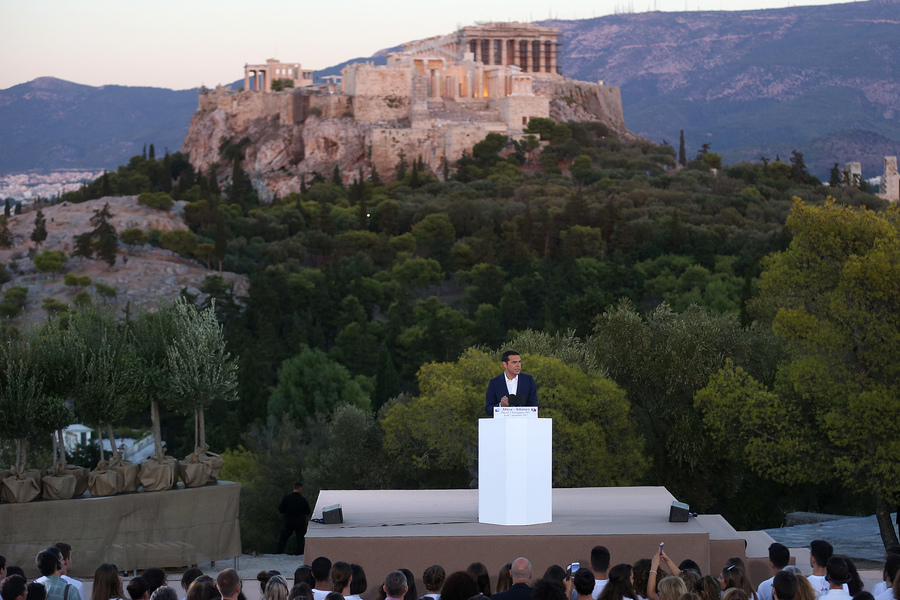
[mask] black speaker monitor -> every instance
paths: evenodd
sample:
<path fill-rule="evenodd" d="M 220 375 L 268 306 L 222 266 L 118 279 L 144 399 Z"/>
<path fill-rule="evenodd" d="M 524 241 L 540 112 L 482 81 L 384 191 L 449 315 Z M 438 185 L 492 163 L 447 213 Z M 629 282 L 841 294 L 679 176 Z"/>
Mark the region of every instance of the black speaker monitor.
<path fill-rule="evenodd" d="M 689 505 L 677 501 L 673 501 L 670 509 L 669 518 L 669 522 L 687 522 L 689 518 Z"/>
<path fill-rule="evenodd" d="M 329 506 L 323 508 L 323 518 L 322 522 L 325 524 L 336 524 L 343 523 L 342 509 L 340 504 L 337 504 Z"/>

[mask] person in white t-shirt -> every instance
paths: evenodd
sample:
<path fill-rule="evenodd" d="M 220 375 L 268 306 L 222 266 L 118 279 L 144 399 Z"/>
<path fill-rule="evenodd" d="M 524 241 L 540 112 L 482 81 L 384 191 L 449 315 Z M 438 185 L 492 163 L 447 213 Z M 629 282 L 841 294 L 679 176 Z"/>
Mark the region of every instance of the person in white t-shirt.
<path fill-rule="evenodd" d="M 813 540 L 810 544 L 810 566 L 813 570 L 813 574 L 807 577 L 812 586 L 817 598 L 821 597 L 827 593 L 829 589 L 829 585 L 825 578 L 827 561 L 833 556 L 833 546 L 828 542 L 824 540 Z"/>
<path fill-rule="evenodd" d="M 790 563 L 790 553 L 787 547 L 782 544 L 775 542 L 769 546 L 768 551 L 769 560 L 772 571 L 776 574 L 784 569 Z M 759 600 L 773 600 L 772 593 L 772 588 L 774 580 L 774 573 L 772 577 L 760 583 L 757 589 Z"/>
<path fill-rule="evenodd" d="M 330 578 L 332 563 L 327 557 L 320 556 L 313 561 L 311 565 L 312 573 L 315 579 L 315 585 L 313 591 L 314 600 L 325 600 L 325 596 L 332 591 Z"/>
<path fill-rule="evenodd" d="M 772 579 L 772 587 L 771 591 L 773 600 L 793 600 L 797 594 L 798 586 L 798 582 L 797 575 L 791 572 L 781 570 L 774 575 Z"/>
<path fill-rule="evenodd" d="M 425 569 L 422 577 L 426 592 L 422 599 L 429 598 L 433 600 L 440 600 L 440 594 L 446 575 L 444 568 L 440 565 L 431 565 Z"/>
<path fill-rule="evenodd" d="M 844 587 L 850 580 L 850 571 L 846 561 L 842 558 L 833 556 L 826 562 L 826 573 L 825 578 L 829 586 L 828 592 L 822 596 L 828 600 L 852 600 L 852 597 Z"/>
<path fill-rule="evenodd" d="M 893 583 L 900 571 L 900 554 L 888 554 L 885 561 L 882 575 L 884 580 L 873 588 L 872 593 L 876 600 L 894 600 Z"/>

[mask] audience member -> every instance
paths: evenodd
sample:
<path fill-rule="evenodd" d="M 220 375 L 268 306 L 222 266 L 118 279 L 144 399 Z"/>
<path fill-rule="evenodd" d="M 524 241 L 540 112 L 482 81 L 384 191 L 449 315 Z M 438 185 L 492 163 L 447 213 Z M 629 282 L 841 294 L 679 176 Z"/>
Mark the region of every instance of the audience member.
<path fill-rule="evenodd" d="M 700 595 L 696 592 L 689 591 L 681 596 L 680 600 L 701 600 Z M 685 571 L 682 569 L 682 573 Z M 694 569 L 689 569 L 692 570 Z"/>
<path fill-rule="evenodd" d="M 141 574 L 147 581 L 149 585 L 148 592 L 149 592 L 148 597 L 157 589 L 160 587 L 167 586 L 167 580 L 164 570 L 157 568 L 149 568 L 144 570 Z"/>
<path fill-rule="evenodd" d="M 874 585 L 871 591 L 872 595 L 876 598 L 892 587 L 893 579 L 886 579 L 886 575 L 887 574 L 883 573 L 884 581 L 881 581 Z M 885 556 L 885 567 L 891 555 L 900 555 L 900 546 L 895 545 L 891 545 L 886 549 Z"/>
<path fill-rule="evenodd" d="M 313 600 L 312 595 L 312 588 L 308 583 L 304 582 L 295 583 L 288 596 L 288 600 Z"/>
<path fill-rule="evenodd" d="M 773 575 L 770 591 L 774 600 L 793 600 L 796 598 L 798 589 L 798 577 L 794 573 L 782 570 Z M 771 554 L 771 546 L 770 548 L 770 556 Z"/>
<path fill-rule="evenodd" d="M 625 599 L 636 600 L 636 595 L 633 588 L 632 579 L 632 565 L 625 563 L 621 563 L 616 565 L 609 570 L 608 577 L 608 581 L 600 595 L 598 600 L 621 600 Z"/>
<path fill-rule="evenodd" d="M 853 600 L 874 600 L 874 596 L 869 592 L 864 590 L 859 592 L 853 596 Z"/>
<path fill-rule="evenodd" d="M 650 573 L 652 567 L 652 563 L 651 559 L 643 558 L 636 561 L 633 565 L 633 575 L 634 579 L 633 586 L 638 600 L 648 600 L 649 596 L 647 591 Z"/>
<path fill-rule="evenodd" d="M 829 586 L 829 590 L 825 595 L 828 600 L 850 600 L 853 598 L 845 588 L 845 584 L 849 584 L 850 578 L 849 567 L 844 559 L 833 555 L 826 563 L 826 580 Z"/>
<path fill-rule="evenodd" d="M 498 592 L 506 591 L 512 586 L 512 581 L 510 571 L 511 571 L 512 563 L 507 562 L 502 566 L 498 575 L 498 579 L 495 593 Z"/>
<path fill-rule="evenodd" d="M 894 600 L 892 585 L 897 576 L 900 571 L 900 553 L 895 554 L 887 554 L 882 571 L 882 581 L 874 586 L 871 592 L 876 600 Z"/>
<path fill-rule="evenodd" d="M 773 542 L 768 549 L 768 557 L 773 576 L 761 582 L 757 589 L 757 595 L 760 600 L 773 600 L 772 595 L 772 587 L 774 580 L 774 575 L 781 571 L 789 564 L 790 558 L 790 553 L 787 547 L 777 542 Z"/>
<path fill-rule="evenodd" d="M 797 567 L 790 566 L 785 568 L 785 572 L 792 568 L 797 568 L 798 573 L 794 573 L 797 580 L 797 591 L 794 600 L 816 600 L 815 592 L 810 582 Z"/>
<path fill-rule="evenodd" d="M 332 591 L 339 593 L 342 597 L 351 595 L 349 589 L 352 578 L 352 570 L 349 563 L 342 561 L 336 561 L 332 566 L 330 576 L 332 587 Z"/>
<path fill-rule="evenodd" d="M 367 580 L 365 572 L 361 566 L 357 564 L 351 564 L 351 570 L 352 578 L 350 586 L 351 595 L 347 599 L 357 600 L 361 600 L 361 594 L 365 593 L 367 589 Z"/>
<path fill-rule="evenodd" d="M 286 581 L 280 574 L 276 575 L 273 575 L 266 584 L 264 600 L 287 600 L 288 588 Z"/>
<path fill-rule="evenodd" d="M 149 587 L 149 582 L 142 576 L 136 576 L 127 584 L 126 589 L 131 600 L 149 600 L 149 595 L 148 591 Z"/>
<path fill-rule="evenodd" d="M 695 586 L 695 590 L 700 596 L 702 600 L 719 600 L 721 593 L 719 581 L 714 577 L 710 575 L 706 575 L 699 580 Z"/>
<path fill-rule="evenodd" d="M 700 582 L 701 578 L 699 571 L 690 568 L 688 569 L 681 569 L 679 575 L 678 575 L 684 582 L 689 594 L 696 591 L 696 585 Z"/>
<path fill-rule="evenodd" d="M 564 586 L 565 588 L 566 572 L 561 565 L 553 564 L 546 569 L 541 579 L 548 581 L 552 581 Z"/>
<path fill-rule="evenodd" d="M 43 584 L 46 589 L 48 600 L 83 600 L 77 588 L 63 579 L 64 569 L 62 554 L 58 548 L 50 547 L 37 554 L 35 561 L 35 565 L 43 576 L 43 581 L 35 581 Z"/>
<path fill-rule="evenodd" d="M 824 540 L 813 540 L 810 544 L 810 566 L 813 570 L 813 574 L 807 577 L 812 586 L 817 598 L 827 593 L 829 589 L 829 584 L 825 579 L 827 562 L 833 555 L 833 548 L 831 544 Z"/>
<path fill-rule="evenodd" d="M 478 595 L 478 588 L 473 578 L 466 571 L 457 571 L 447 576 L 444 582 L 441 595 L 441 600 L 468 600 L 474 596 Z M 495 593 L 495 598 L 501 594 Z"/>
<path fill-rule="evenodd" d="M 523 557 L 520 557 L 512 562 L 511 571 L 512 584 L 509 590 L 500 593 L 494 594 L 493 600 L 530 600 L 531 590 L 529 583 L 532 577 L 532 566 L 529 560 Z"/>
<path fill-rule="evenodd" d="M 408 569 L 404 568 L 400 568 L 399 571 L 403 573 L 406 578 L 407 582 L 407 591 L 404 596 L 404 600 L 418 600 L 417 590 L 415 583 L 415 577 L 412 572 Z"/>
<path fill-rule="evenodd" d="M 83 584 L 82 582 L 68 576 L 68 573 L 71 568 L 71 546 L 63 542 L 58 542 L 51 547 L 61 558 L 63 566 L 62 572 L 60 576 L 65 582 L 75 587 L 82 598 L 86 598 Z M 46 584 L 46 576 L 41 576 L 35 580 L 35 583 Z"/>
<path fill-rule="evenodd" d="M 228 568 L 219 573 L 216 579 L 216 586 L 223 600 L 236 600 L 241 591 L 242 587 L 241 579 L 236 570 L 232 568 Z"/>
<path fill-rule="evenodd" d="M 326 600 L 344 600 L 344 596 L 340 593 L 336 592 L 329 592 L 326 597 Z"/>
<path fill-rule="evenodd" d="M 423 577 L 423 583 L 425 587 L 426 594 L 422 598 L 429 598 L 433 600 L 440 600 L 441 596 L 441 590 L 446 576 L 445 571 L 441 565 L 431 565 L 424 570 Z"/>
<path fill-rule="evenodd" d="M 312 574 L 315 580 L 315 584 L 313 587 L 314 600 L 325 600 L 325 596 L 331 591 L 331 587 L 329 579 L 332 566 L 332 562 L 327 557 L 321 556 L 313 560 L 311 564 Z"/>
<path fill-rule="evenodd" d="M 566 600 L 566 592 L 563 583 L 555 579 L 542 579 L 537 580 L 531 591 L 531 600 Z"/>
<path fill-rule="evenodd" d="M 594 574 L 595 578 L 595 587 L 592 596 L 593 600 L 597 600 L 602 592 L 608 580 L 607 572 L 611 561 L 610 553 L 606 547 L 598 545 L 592 549 L 590 559 L 590 567 Z"/>
<path fill-rule="evenodd" d="M 9 574 L 8 571 L 6 577 L 0 581 L 0 597 L 3 600 L 25 600 L 27 593 L 27 580 L 24 576 L 16 574 Z"/>
<path fill-rule="evenodd" d="M 701 570 L 698 564 L 693 560 L 688 558 L 683 560 L 679 563 L 678 567 L 680 571 L 691 570 L 695 571 L 702 576 Z"/>
<path fill-rule="evenodd" d="M 12 575 L 17 575 L 21 576 L 27 580 L 27 579 L 22 568 L 16 565 L 8 565 L 6 571 L 6 576 L 8 577 Z"/>
<path fill-rule="evenodd" d="M 258 573 L 256 578 L 260 585 L 260 593 L 262 597 L 265 597 L 266 590 L 269 580 L 273 577 L 277 575 L 281 575 L 279 571 L 275 570 L 269 570 L 267 571 L 261 571 Z M 330 570 L 330 563 L 329 568 Z"/>
<path fill-rule="evenodd" d="M 294 573 L 294 584 L 301 583 L 307 583 L 311 589 L 315 586 L 315 579 L 312 573 L 311 567 L 307 565 L 302 565 L 296 569 Z"/>
<path fill-rule="evenodd" d="M 680 574 L 680 570 L 664 551 L 662 545 L 660 545 L 654 555 L 651 561 L 651 568 L 649 572 L 647 588 L 647 597 L 651 600 L 659 600 L 661 593 L 656 593 L 659 588 L 657 582 L 665 577 L 659 577 L 661 569 L 660 570 L 661 562 L 665 564 L 671 572 L 672 576 L 676 576 Z M 685 585 L 685 590 L 670 600 L 678 600 L 681 594 L 685 593 L 687 589 Z"/>
<path fill-rule="evenodd" d="M 750 597 L 745 590 L 738 588 L 729 588 L 722 594 L 722 600 L 749 600 Z"/>
<path fill-rule="evenodd" d="M 465 571 L 474 579 L 479 590 L 479 593 L 490 598 L 491 594 L 490 576 L 486 566 L 480 562 L 472 562 Z"/>
<path fill-rule="evenodd" d="M 167 586 L 161 586 L 154 591 L 150 596 L 150 600 L 178 600 L 178 596 L 177 592 L 173 589 Z"/>
<path fill-rule="evenodd" d="M 397 570 L 388 574 L 385 579 L 382 587 L 386 597 L 395 600 L 402 600 L 408 590 L 408 583 L 407 578 L 402 571 Z"/>
<path fill-rule="evenodd" d="M 191 567 L 185 571 L 181 578 L 181 585 L 184 591 L 184 597 L 180 600 L 186 600 L 187 591 L 191 583 L 198 577 L 204 575 L 201 569 L 195 567 Z"/>
<path fill-rule="evenodd" d="M 102 563 L 95 571 L 91 596 L 91 600 L 116 600 L 120 599 L 124 600 L 124 595 L 122 579 L 119 575 L 118 569 L 115 564 L 107 563 Z"/>
<path fill-rule="evenodd" d="M 47 592 L 44 584 L 33 582 L 27 585 L 26 600 L 47 600 Z"/>
<path fill-rule="evenodd" d="M 756 600 L 756 593 L 743 568 L 735 564 L 730 564 L 725 566 L 720 574 L 719 581 L 723 592 L 732 588 L 736 588 L 744 591 L 750 600 Z"/>
<path fill-rule="evenodd" d="M 2 555 L 0 555 L 0 583 L 7 576 L 6 571 L 6 558 Z"/>
<path fill-rule="evenodd" d="M 848 569 L 849 581 L 848 579 L 846 591 L 852 596 L 854 596 L 864 590 L 864 585 L 856 567 L 854 562 L 847 556 L 843 555 L 839 557 L 846 562 Z"/>
<path fill-rule="evenodd" d="M 593 573 L 590 569 L 581 567 L 571 577 L 570 584 L 572 589 L 568 592 L 571 599 L 574 591 L 574 596 L 576 600 L 592 600 L 592 595 L 595 583 L 595 579 Z"/>
<path fill-rule="evenodd" d="M 196 578 L 191 584 L 188 589 L 187 600 L 215 600 L 220 598 L 219 592 L 213 579 L 209 575 L 204 575 Z"/>
<path fill-rule="evenodd" d="M 676 576 L 669 575 L 663 578 L 658 585 L 658 596 L 659 600 L 679 600 L 683 594 L 687 593 L 687 590 L 683 580 Z"/>

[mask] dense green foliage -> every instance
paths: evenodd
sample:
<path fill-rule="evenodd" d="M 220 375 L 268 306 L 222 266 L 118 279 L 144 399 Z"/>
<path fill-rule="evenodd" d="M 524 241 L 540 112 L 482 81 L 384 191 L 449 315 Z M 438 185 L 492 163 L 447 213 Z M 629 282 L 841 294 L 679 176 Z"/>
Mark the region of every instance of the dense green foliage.
<path fill-rule="evenodd" d="M 618 140 L 603 124 L 535 122 L 524 142 L 493 134 L 460 159 L 444 182 L 426 171 L 421 160 L 400 159 L 398 180 L 385 185 L 377 175 L 343 185 L 318 174 L 302 191 L 261 205 L 241 162 L 248 140 L 221 142 L 221 161 L 210 174 L 196 173 L 184 157 L 140 158 L 82 190 L 78 199 L 93 197 L 105 185 L 119 193 L 164 192 L 181 201 L 190 231 L 167 237 L 149 232 L 149 241 L 250 277 L 249 296 L 237 300 L 221 277 L 209 276 L 202 286 L 224 327 L 231 353 L 239 358 L 239 399 L 207 414 L 206 436 L 213 449 L 227 448 L 241 466 L 233 475 L 247 486 L 242 515 L 264 531 L 247 548 L 266 551 L 278 522 L 264 515 L 277 487 L 255 472 L 277 467 L 282 488 L 303 472 L 308 492 L 337 487 L 463 487 L 474 483 L 474 429 L 487 379 L 500 371 L 498 349 L 513 344 L 525 355 L 525 371 L 536 375 L 544 411 L 558 421 L 553 484 L 561 486 L 641 484 L 665 485 L 695 508 L 721 512 L 740 528 L 778 524 L 785 509 L 858 510 L 870 500 L 828 483 L 804 488 L 779 485 L 730 451 L 694 404 L 694 396 L 722 369 L 733 364 L 768 388 L 792 349 L 749 309 L 758 295 L 764 256 L 787 250 L 792 236 L 784 225 L 796 196 L 813 205 L 824 205 L 828 192 L 847 205 L 882 210 L 885 203 L 852 187 L 827 190 L 806 175 L 799 152 L 790 164 L 779 161 L 726 165 L 706 147 L 678 170 L 674 147 Z M 175 454 L 193 450 L 189 424 L 162 417 L 161 429 Z M 277 445 L 293 432 L 302 448 L 291 462 Z M 220 190 L 217 172 L 230 173 L 229 184 Z"/>

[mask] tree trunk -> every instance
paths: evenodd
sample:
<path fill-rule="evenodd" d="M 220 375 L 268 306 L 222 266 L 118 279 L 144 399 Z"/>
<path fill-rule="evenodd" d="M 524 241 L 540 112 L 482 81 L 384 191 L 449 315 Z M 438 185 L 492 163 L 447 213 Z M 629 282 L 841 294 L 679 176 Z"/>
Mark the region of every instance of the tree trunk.
<path fill-rule="evenodd" d="M 111 423 L 107 423 L 107 429 L 111 444 L 111 455 L 114 459 L 118 451 L 115 443 L 115 439 Z"/>
<path fill-rule="evenodd" d="M 876 517 L 878 523 L 879 529 L 885 549 L 891 545 L 898 545 L 898 536 L 891 520 L 891 506 L 881 494 L 877 494 Z M 900 519 L 900 514 L 897 518 Z"/>
<path fill-rule="evenodd" d="M 16 438 L 16 450 L 15 469 L 20 475 L 24 469 L 22 467 L 23 454 L 24 438 Z"/>
<path fill-rule="evenodd" d="M 63 466 L 65 466 L 67 460 L 64 441 L 64 435 L 62 429 L 58 429 L 57 432 L 59 447 L 60 457 L 60 461 Z"/>
<path fill-rule="evenodd" d="M 55 465 L 58 463 L 58 442 L 57 437 L 54 432 L 52 436 L 52 464 Z"/>
<path fill-rule="evenodd" d="M 155 400 L 151 400 L 151 416 L 154 441 L 154 452 L 157 459 L 161 461 L 165 455 L 162 446 L 160 423 L 159 402 Z"/>
<path fill-rule="evenodd" d="M 198 410 L 195 406 L 194 411 L 194 447 L 196 448 L 198 443 L 199 437 L 199 419 Z"/>
<path fill-rule="evenodd" d="M 199 433 L 200 435 L 198 447 L 202 448 L 206 446 L 205 437 L 205 413 L 203 407 L 198 407 L 199 421 Z"/>
<path fill-rule="evenodd" d="M 102 431 L 100 425 L 97 428 L 97 438 L 99 446 L 100 454 L 100 459 L 101 461 L 105 460 L 105 456 L 103 446 L 103 438 Z"/>

